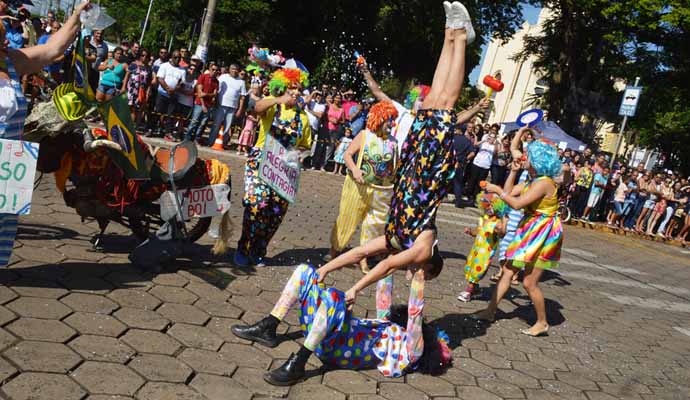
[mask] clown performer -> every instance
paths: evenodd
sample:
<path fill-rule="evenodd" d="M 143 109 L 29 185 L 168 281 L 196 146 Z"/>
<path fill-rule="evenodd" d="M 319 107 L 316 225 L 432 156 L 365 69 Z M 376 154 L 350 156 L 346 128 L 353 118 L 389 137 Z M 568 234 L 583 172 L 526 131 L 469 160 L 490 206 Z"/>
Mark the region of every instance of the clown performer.
<path fill-rule="evenodd" d="M 511 166 L 511 171 L 504 188 L 491 184 L 487 184 L 486 191 L 498 194 L 512 209 L 523 209 L 525 214 L 518 227 L 515 237 L 506 251 L 506 259 L 511 261 L 502 268 L 502 275 L 487 309 L 472 314 L 472 318 L 490 321 L 494 320 L 498 304 L 510 287 L 512 278 L 520 269 L 524 269 L 523 285 L 535 307 L 537 322 L 531 327 L 520 332 L 530 336 L 541 336 L 548 332 L 549 326 L 547 322 L 544 297 L 538 283 L 544 270 L 558 267 L 563 239 L 562 224 L 557 212 L 559 204 L 557 194 L 558 187 L 554 180 L 561 172 L 561 163 L 555 146 L 536 139 L 526 147 L 527 156 L 524 165 L 530 176 L 528 182 L 512 186 L 517 173 L 523 166 L 520 160 L 515 160 Z"/>
<path fill-rule="evenodd" d="M 273 187 L 260 176 L 262 154 L 268 137 L 278 142 L 285 148 L 288 162 L 299 164 L 310 148 L 312 139 L 310 126 L 307 115 L 298 102 L 301 87 L 308 85 L 308 74 L 300 69 L 283 68 L 275 71 L 268 85 L 271 94 L 255 103 L 254 111 L 259 117 L 259 132 L 255 146 L 250 150 L 245 169 L 245 194 L 243 200 L 244 210 L 242 233 L 234 258 L 234 263 L 238 266 L 246 266 L 250 265 L 265 266 L 264 260 L 269 242 L 279 227 L 290 203 Z M 296 175 L 293 188 L 295 191 L 301 169 L 297 164 L 292 170 Z M 265 162 L 270 162 L 267 157 Z"/>
<path fill-rule="evenodd" d="M 423 108 L 426 100 L 432 92 L 432 88 L 426 85 L 416 85 L 406 95 L 404 105 L 392 99 L 383 91 L 369 70 L 366 61 L 362 58 L 358 63 L 358 68 L 363 75 L 369 90 L 378 101 L 387 101 L 392 103 L 398 111 L 398 115 L 392 129 L 392 134 L 399 144 L 398 151 L 402 151 L 402 146 L 413 127 L 418 111 Z M 434 78 L 434 83 L 438 83 L 434 94 L 434 102 L 426 102 L 426 107 L 433 105 L 441 94 L 445 96 L 455 92 L 455 88 L 445 89 L 437 86 L 446 79 L 450 66 L 445 66 L 439 70 L 438 65 Z M 489 106 L 489 101 L 482 99 L 472 107 L 457 114 L 456 124 L 462 124 L 469 121 L 479 112 Z M 447 22 L 452 17 L 455 24 L 467 23 L 469 27 L 466 34 L 464 35 L 466 44 L 470 44 L 475 37 L 468 15 L 466 20 L 461 21 L 458 12 L 451 9 L 446 12 Z M 453 38 L 448 36 L 452 30 L 447 25 L 444 46 L 445 52 L 442 52 L 443 61 L 447 62 L 453 59 L 454 50 L 453 46 L 454 42 Z M 464 73 L 464 56 L 463 65 L 456 63 L 455 67 L 462 66 L 461 77 Z M 445 2 L 444 7 L 451 3 Z M 461 53 L 464 55 L 464 48 Z M 461 11 L 466 15 L 466 11 Z"/>
<path fill-rule="evenodd" d="M 503 266 L 510 262 L 506 258 L 506 252 L 515 235 L 520 222 L 525 213 L 520 209 L 515 209 L 508 207 L 508 221 L 506 227 L 505 234 L 499 244 L 499 249 L 498 260 L 501 266 L 498 273 L 492 275 L 490 279 L 495 282 L 498 282 L 502 276 Z M 533 137 L 533 133 L 529 128 L 525 126 L 514 135 L 510 145 L 510 149 L 513 160 L 523 160 L 523 155 L 522 148 L 530 143 Z M 523 169 L 519 176 L 518 183 L 526 182 L 529 176 L 528 171 Z M 518 274 L 514 274 L 511 283 L 513 285 L 518 285 Z M 522 138 L 526 138 L 523 143 Z"/>
<path fill-rule="evenodd" d="M 352 142 L 343 155 L 348 171 L 342 191 L 339 214 L 331 233 L 331 247 L 330 254 L 323 258 L 328 262 L 342 251 L 349 242 L 357 228 L 361 223 L 360 246 L 374 238 L 383 235 L 393 191 L 393 183 L 398 154 L 396 141 L 391 134 L 391 124 L 399 114 L 392 103 L 383 101 L 376 104 L 370 109 L 366 127 Z M 360 261 L 362 272 L 368 272 L 367 259 Z"/>
<path fill-rule="evenodd" d="M 377 301 L 377 314 L 387 314 L 391 319 L 360 319 L 353 316 L 346 294 L 334 288 L 326 288 L 323 283 L 324 276 L 310 265 L 304 264 L 297 266 L 270 314 L 255 324 L 247 326 L 235 325 L 230 329 L 236 336 L 270 347 L 275 347 L 279 344 L 276 328 L 294 306 L 299 305 L 299 317 L 301 329 L 305 339 L 297 353 L 292 353 L 282 366 L 264 375 L 264 379 L 271 384 L 279 386 L 291 386 L 305 379 L 305 365 L 312 352 L 329 368 L 346 369 L 377 369 L 386 377 L 396 378 L 413 371 L 435 375 L 442 373 L 451 363 L 451 353 L 448 347 L 448 337 L 444 332 L 436 330 L 423 322 L 424 294 L 425 281 L 435 278 L 442 271 L 442 264 L 435 263 L 409 269 L 408 277 L 412 278 L 408 308 L 395 307 L 391 310 L 389 297 L 386 309 L 380 309 Z"/>
<path fill-rule="evenodd" d="M 59 31 L 53 33 L 47 43 L 25 48 L 15 49 L 9 49 L 5 38 L 6 32 L 4 21 L 0 25 L 0 81 L 0 139 L 11 140 L 17 140 L 16 146 L 21 147 L 19 141 L 22 137 L 27 113 L 27 102 L 21 87 L 21 76 L 40 72 L 43 67 L 53 63 L 56 58 L 61 57 L 77 36 L 80 31 L 80 13 L 90 8 L 90 1 L 85 1 L 77 6 Z M 12 253 L 18 222 L 17 214 L 0 213 L 0 267 L 8 264 Z M 9 2 L 0 1 L 6 7 Z"/>
<path fill-rule="evenodd" d="M 466 234 L 475 236 L 474 244 L 467 257 L 467 261 L 465 267 L 465 276 L 467 283 L 465 290 L 458 296 L 458 300 L 469 303 L 476 288 L 488 269 L 491 259 L 494 254 L 500 239 L 505 234 L 506 220 L 506 216 L 508 208 L 504 201 L 500 199 L 498 195 L 484 192 L 480 192 L 477 196 L 477 206 L 481 214 L 479 220 L 478 227 L 474 233 L 468 228 L 464 229 Z"/>

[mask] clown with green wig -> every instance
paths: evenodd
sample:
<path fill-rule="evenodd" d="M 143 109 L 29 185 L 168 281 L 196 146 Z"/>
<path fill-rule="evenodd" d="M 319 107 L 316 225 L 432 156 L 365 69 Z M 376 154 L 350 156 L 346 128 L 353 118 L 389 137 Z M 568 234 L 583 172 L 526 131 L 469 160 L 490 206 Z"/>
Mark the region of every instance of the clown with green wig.
<path fill-rule="evenodd" d="M 464 291 L 458 296 L 458 300 L 466 302 L 470 301 L 475 290 L 487 271 L 491 260 L 497 248 L 501 238 L 505 235 L 507 222 L 507 215 L 509 208 L 499 196 L 491 193 L 482 192 L 477 195 L 477 206 L 481 214 L 477 229 L 473 231 L 466 227 L 465 233 L 469 235 L 475 236 L 474 244 L 467 257 L 464 271 L 467 285 Z"/>
<path fill-rule="evenodd" d="M 234 258 L 234 263 L 239 266 L 247 266 L 251 265 L 264 266 L 268 244 L 280 225 L 297 190 L 301 158 L 311 148 L 312 134 L 307 115 L 299 103 L 300 90 L 308 85 L 308 73 L 298 68 L 283 68 L 274 72 L 269 83 L 270 94 L 255 104 L 254 111 L 259 118 L 259 132 L 255 146 L 250 150 L 245 169 L 245 191 L 243 202 L 245 209 L 243 219 L 242 234 Z M 287 169 L 292 170 L 289 183 L 282 179 L 272 179 L 278 174 L 269 171 L 283 171 Z"/>

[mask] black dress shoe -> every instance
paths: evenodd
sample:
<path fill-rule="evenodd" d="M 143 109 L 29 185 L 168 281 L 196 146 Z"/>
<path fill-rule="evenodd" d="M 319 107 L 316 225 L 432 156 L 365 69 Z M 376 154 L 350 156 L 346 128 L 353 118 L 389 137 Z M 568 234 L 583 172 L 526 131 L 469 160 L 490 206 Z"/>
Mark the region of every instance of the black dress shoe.
<path fill-rule="evenodd" d="M 304 380 L 305 376 L 305 362 L 300 362 L 296 354 L 292 353 L 286 362 L 281 367 L 269 372 L 264 375 L 264 380 L 269 383 L 275 386 L 291 386 Z"/>
<path fill-rule="evenodd" d="M 231 332 L 240 338 L 256 342 L 268 347 L 272 348 L 276 347 L 279 343 L 276 333 L 276 326 L 271 324 L 265 319 L 264 319 L 252 325 L 235 325 L 231 327 Z"/>

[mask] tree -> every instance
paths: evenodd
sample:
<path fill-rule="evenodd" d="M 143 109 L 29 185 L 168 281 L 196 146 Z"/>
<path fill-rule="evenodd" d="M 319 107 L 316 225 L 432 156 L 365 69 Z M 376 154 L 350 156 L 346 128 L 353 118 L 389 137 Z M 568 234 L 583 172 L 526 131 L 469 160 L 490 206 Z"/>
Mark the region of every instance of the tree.
<path fill-rule="evenodd" d="M 550 85 L 544 99 L 549 116 L 568 132 L 591 142 L 595 129 L 603 121 L 621 121 L 617 114 L 621 93 L 616 90 L 615 84 L 629 82 L 639 75 L 645 88 L 636 116 L 630 119 L 629 128 L 640 131 L 640 143 L 664 152 L 669 166 L 688 168 L 688 141 L 680 142 L 676 137 L 687 137 L 690 126 L 680 104 L 688 104 L 690 97 L 688 86 L 690 53 L 689 46 L 690 4 L 685 0 L 645 0 L 641 1 L 621 0 L 543 0 L 540 4 L 553 12 L 545 21 L 542 35 L 526 37 L 524 49 L 517 58 L 536 57 L 535 65 Z"/>
<path fill-rule="evenodd" d="M 431 8 L 426 0 L 338 0 L 324 1 L 308 0 L 300 1 L 274 0 L 218 0 L 208 58 L 226 62 L 244 60 L 253 42 L 272 49 L 281 49 L 286 57 L 296 57 L 320 76 L 354 78 L 351 68 L 352 54 L 355 50 L 363 53 L 372 66 L 375 73 L 388 76 L 392 73 L 403 83 L 415 78 L 422 82 L 431 82 L 443 37 L 444 14 L 439 2 Z M 173 47 L 187 46 L 195 23 L 199 24 L 203 14 L 198 0 L 156 0 L 143 46 L 150 47 L 166 46 L 172 37 Z M 508 38 L 522 22 L 520 0 L 504 0 L 488 2 L 466 1 L 478 35 L 490 33 L 497 37 Z M 119 20 L 106 34 L 111 39 L 138 38 L 149 0 L 102 0 L 102 4 Z M 467 48 L 467 73 L 478 63 L 483 39 L 480 35 L 476 43 Z"/>

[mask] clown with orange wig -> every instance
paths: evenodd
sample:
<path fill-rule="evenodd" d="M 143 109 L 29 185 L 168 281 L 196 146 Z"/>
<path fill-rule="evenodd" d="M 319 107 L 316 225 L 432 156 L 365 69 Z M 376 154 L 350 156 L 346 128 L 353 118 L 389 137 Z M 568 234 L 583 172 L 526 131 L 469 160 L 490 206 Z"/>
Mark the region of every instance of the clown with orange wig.
<path fill-rule="evenodd" d="M 307 114 L 298 103 L 300 89 L 308 85 L 308 73 L 298 68 L 283 68 L 274 72 L 268 84 L 270 94 L 255 104 L 254 111 L 259 117 L 259 132 L 255 146 L 250 151 L 245 169 L 245 191 L 243 202 L 245 208 L 243 220 L 242 233 L 233 262 L 238 266 L 265 265 L 264 259 L 269 242 L 279 227 L 287 211 L 290 199 L 276 189 L 275 183 L 264 181 L 259 172 L 264 163 L 275 163 L 275 157 L 263 157 L 268 136 L 272 139 L 273 147 L 278 141 L 285 163 L 300 163 L 301 157 L 297 155 L 311 148 L 312 134 Z M 299 166 L 291 169 L 296 175 L 294 181 L 299 183 Z"/>
<path fill-rule="evenodd" d="M 398 152 L 396 139 L 391 135 L 391 126 L 398 114 L 392 102 L 379 102 L 370 108 L 365 131 L 361 131 L 349 145 L 343 156 L 348 172 L 342 191 L 339 214 L 331 233 L 331 244 L 330 259 L 343 250 L 349 242 L 357 228 L 361 223 L 360 245 L 383 234 L 391 199 Z M 367 262 L 365 258 L 359 263 L 364 273 L 368 270 Z"/>

